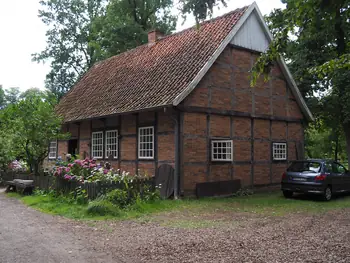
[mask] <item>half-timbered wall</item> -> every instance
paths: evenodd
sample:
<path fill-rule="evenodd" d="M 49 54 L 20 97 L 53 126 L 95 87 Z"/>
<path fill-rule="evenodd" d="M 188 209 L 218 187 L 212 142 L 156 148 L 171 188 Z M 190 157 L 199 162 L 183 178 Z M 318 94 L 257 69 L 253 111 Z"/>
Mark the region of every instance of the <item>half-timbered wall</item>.
<path fill-rule="evenodd" d="M 166 110 L 145 112 L 118 116 L 101 119 L 91 120 L 73 124 L 67 124 L 63 127 L 71 134 L 71 139 L 78 139 L 78 150 L 80 158 L 91 158 L 91 138 L 92 132 L 112 130 L 118 130 L 119 137 L 118 144 L 118 158 L 111 160 L 104 158 L 100 161 L 110 161 L 115 169 L 120 169 L 134 174 L 138 171 L 143 174 L 155 175 L 156 168 L 165 163 L 174 166 L 175 154 L 175 148 L 174 121 L 176 114 L 173 110 L 167 108 Z M 138 158 L 138 127 L 150 126 L 154 127 L 154 158 L 150 160 L 142 160 Z M 58 142 L 58 156 L 64 158 L 68 151 L 68 141 L 63 140 Z"/>
<path fill-rule="evenodd" d="M 193 193 L 196 183 L 222 180 L 241 179 L 244 186 L 259 185 L 265 185 L 279 182 L 284 169 L 289 161 L 302 158 L 304 138 L 302 121 L 303 116 L 278 66 L 274 67 L 267 82 L 261 78 L 253 89 L 250 85 L 250 71 L 257 57 L 256 53 L 246 50 L 228 46 L 213 65 L 209 71 L 199 84 L 189 96 L 181 105 L 182 112 L 181 121 L 183 126 L 181 130 L 181 138 L 183 145 L 183 157 L 181 161 L 181 181 L 184 191 Z M 233 139 L 233 160 L 229 162 L 211 162 L 211 146 L 210 141 L 214 139 Z M 288 152 L 287 161 L 272 161 L 272 142 L 286 142 L 288 146 Z"/>

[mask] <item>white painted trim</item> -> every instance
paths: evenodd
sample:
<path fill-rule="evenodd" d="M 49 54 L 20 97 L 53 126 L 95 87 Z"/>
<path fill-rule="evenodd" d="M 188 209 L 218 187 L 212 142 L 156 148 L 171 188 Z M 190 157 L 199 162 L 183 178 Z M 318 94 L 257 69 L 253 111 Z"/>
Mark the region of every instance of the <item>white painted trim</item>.
<path fill-rule="evenodd" d="M 57 158 L 58 141 L 59 140 L 52 140 L 51 142 L 50 140 L 49 147 L 49 151 L 48 156 L 49 160 L 53 160 Z M 52 154 L 51 149 L 52 148 L 53 150 L 53 147 L 51 147 L 51 143 L 55 143 L 55 153 L 54 151 L 55 156 L 54 157 L 50 157 L 51 152 Z"/>
<path fill-rule="evenodd" d="M 272 157 L 274 161 L 283 161 L 287 160 L 287 155 L 288 151 L 287 147 L 287 143 L 281 143 L 273 142 L 272 147 Z M 277 146 L 284 146 L 284 151 L 286 152 L 282 153 L 281 154 L 285 157 L 275 157 L 275 147 L 279 147 Z"/>
<path fill-rule="evenodd" d="M 105 158 L 108 159 L 109 155 L 108 157 L 107 141 L 108 137 L 107 134 L 109 133 L 116 132 L 116 155 L 113 156 L 113 159 L 118 159 L 119 152 L 118 151 L 119 142 L 118 135 L 119 137 L 118 130 L 116 129 L 114 130 L 106 130 L 105 133 Z"/>
<path fill-rule="evenodd" d="M 260 21 L 259 21 L 265 30 L 265 32 L 270 41 L 272 41 L 273 37 L 265 22 L 263 17 L 255 1 L 254 3 L 249 6 L 249 7 L 230 32 L 219 46 L 212 56 L 203 67 L 192 81 L 174 100 L 172 104 L 175 106 L 179 105 L 194 89 L 205 75 L 216 60 L 220 55 L 236 34 L 254 10 L 256 12 Z M 288 68 L 284 61 L 282 56 L 278 62 L 291 88 L 293 95 L 295 96 L 299 106 L 308 120 L 313 122 L 314 117 L 308 108 Z"/>
<path fill-rule="evenodd" d="M 103 131 L 100 131 L 96 132 L 92 132 L 91 141 L 91 154 L 92 158 L 97 159 L 103 159 L 104 151 L 104 136 Z M 94 156 L 94 152 L 93 149 L 94 145 L 94 141 L 93 136 L 96 134 L 101 134 L 102 136 L 102 156 L 97 156 L 99 157 Z"/>
<path fill-rule="evenodd" d="M 147 126 L 143 127 L 139 127 L 138 130 L 138 159 L 145 160 L 153 160 L 154 158 L 155 149 L 154 148 L 155 145 L 154 144 L 155 137 L 154 130 L 154 126 Z M 140 156 L 140 130 L 144 130 L 142 129 L 152 129 L 152 156 L 150 157 L 144 157 Z"/>
<path fill-rule="evenodd" d="M 218 162 L 229 162 L 233 160 L 233 140 L 220 140 L 216 139 L 211 141 L 211 161 Z M 227 153 L 231 155 L 231 158 L 227 159 L 215 159 L 214 156 L 214 143 L 231 143 L 230 153 Z M 226 146 L 225 148 L 227 148 Z"/>

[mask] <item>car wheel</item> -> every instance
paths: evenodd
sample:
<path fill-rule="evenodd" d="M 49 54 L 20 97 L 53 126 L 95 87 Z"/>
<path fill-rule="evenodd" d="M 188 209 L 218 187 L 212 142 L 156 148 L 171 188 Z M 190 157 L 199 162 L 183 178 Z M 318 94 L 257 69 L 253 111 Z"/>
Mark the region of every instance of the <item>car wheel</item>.
<path fill-rule="evenodd" d="M 326 201 L 330 201 L 332 198 L 332 191 L 330 186 L 327 186 L 325 190 L 324 191 L 323 196 L 323 200 Z"/>
<path fill-rule="evenodd" d="M 291 191 L 283 191 L 283 194 L 285 198 L 291 198 L 293 196 L 293 192 Z"/>

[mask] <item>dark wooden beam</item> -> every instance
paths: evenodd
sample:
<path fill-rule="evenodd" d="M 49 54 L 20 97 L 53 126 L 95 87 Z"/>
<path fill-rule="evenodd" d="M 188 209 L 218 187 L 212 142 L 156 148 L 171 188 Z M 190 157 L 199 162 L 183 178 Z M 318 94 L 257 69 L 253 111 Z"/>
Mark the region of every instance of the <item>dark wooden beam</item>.
<path fill-rule="evenodd" d="M 270 120 L 281 121 L 291 122 L 298 123 L 302 123 L 301 119 L 286 117 L 275 116 L 260 114 L 254 114 L 245 112 L 241 112 L 232 110 L 222 110 L 203 107 L 188 106 L 180 105 L 176 107 L 183 112 L 198 113 L 209 114 L 225 116 L 229 116 L 244 117 L 256 119 Z"/>

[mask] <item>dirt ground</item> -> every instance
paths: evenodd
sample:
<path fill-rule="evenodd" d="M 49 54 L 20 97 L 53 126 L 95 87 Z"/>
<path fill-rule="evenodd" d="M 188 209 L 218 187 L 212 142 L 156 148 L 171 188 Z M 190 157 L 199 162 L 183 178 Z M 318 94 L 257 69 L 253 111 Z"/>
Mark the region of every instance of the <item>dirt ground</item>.
<path fill-rule="evenodd" d="M 146 220 L 128 221 L 76 221 L 41 213 L 25 206 L 20 201 L 0 193 L 0 263 L 55 262 L 206 262 L 319 262 L 350 262 L 350 208 L 316 215 L 295 214 L 287 216 L 264 217 L 255 215 L 239 214 L 233 213 L 224 215 L 224 221 L 220 220 L 221 216 L 216 217 L 212 220 L 198 228 L 169 223 L 175 218 L 183 215 L 170 214 L 161 216 L 150 221 Z"/>

